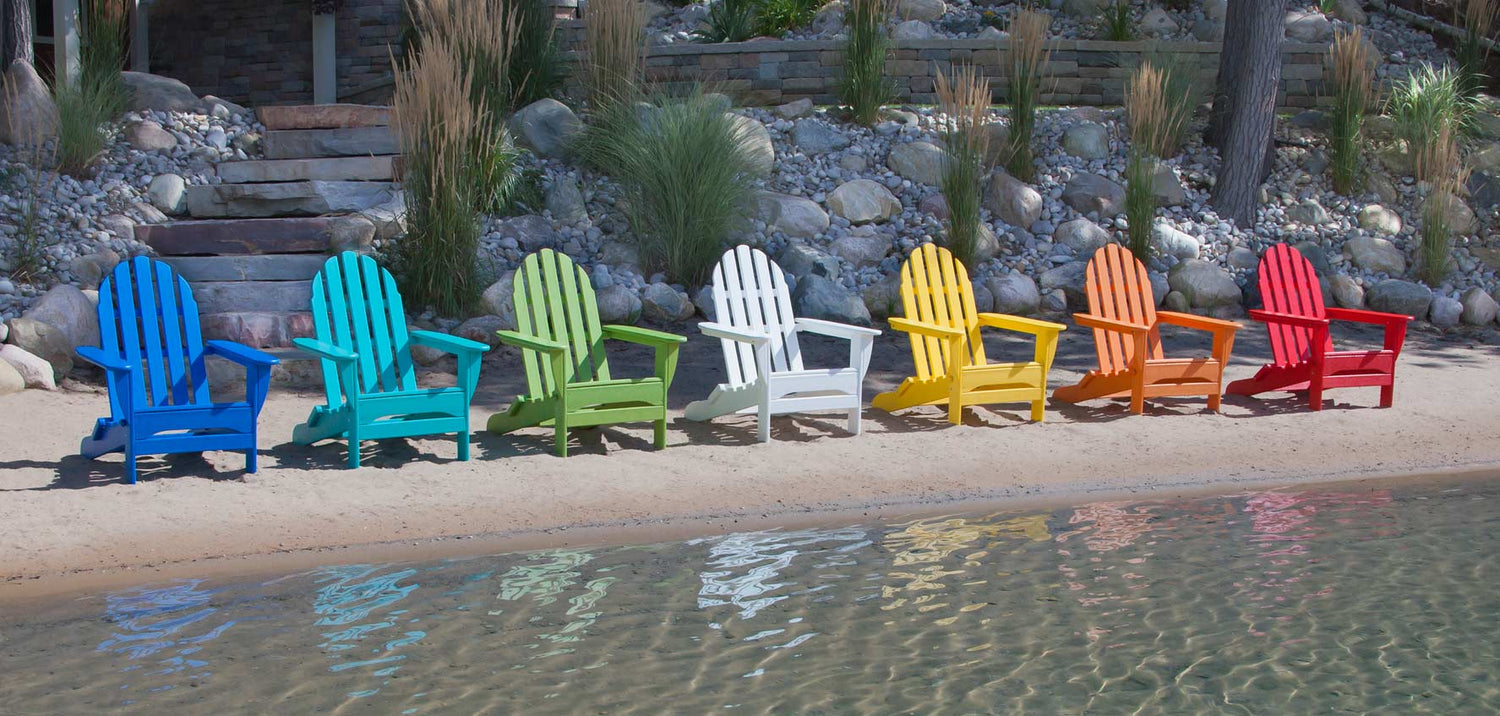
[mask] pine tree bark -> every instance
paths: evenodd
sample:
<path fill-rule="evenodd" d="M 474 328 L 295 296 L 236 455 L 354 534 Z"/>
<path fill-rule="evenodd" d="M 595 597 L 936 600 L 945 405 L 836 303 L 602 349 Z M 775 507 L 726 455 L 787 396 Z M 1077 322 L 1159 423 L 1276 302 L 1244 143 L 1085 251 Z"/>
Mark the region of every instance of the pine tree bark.
<path fill-rule="evenodd" d="M 1253 226 L 1259 186 L 1263 180 L 1274 127 L 1277 97 L 1281 79 L 1282 59 L 1281 55 L 1287 0 L 1229 0 L 1225 36 L 1216 95 L 1213 139 L 1220 152 L 1221 162 L 1213 198 L 1213 205 L 1220 218 L 1230 220 L 1245 229 Z"/>
<path fill-rule="evenodd" d="M 33 48 L 31 33 L 31 14 L 28 0 L 0 0 L 0 71 L 5 70 L 14 60 L 21 59 L 34 64 Z"/>

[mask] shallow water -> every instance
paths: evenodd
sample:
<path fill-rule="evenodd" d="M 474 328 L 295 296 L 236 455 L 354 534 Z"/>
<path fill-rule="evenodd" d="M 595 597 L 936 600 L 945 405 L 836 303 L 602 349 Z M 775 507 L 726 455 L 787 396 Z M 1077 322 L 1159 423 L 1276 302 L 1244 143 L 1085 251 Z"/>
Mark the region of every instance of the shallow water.
<path fill-rule="evenodd" d="M 887 524 L 746 533 L 652 546 L 557 550 L 427 563 L 330 567 L 254 583 L 192 579 L 118 591 L 87 599 L 79 616 L 0 620 L 0 713 L 182 712 L 281 713 L 1019 713 L 1480 713 L 1500 710 L 1499 483 L 1464 483 L 1274 491 L 1188 500 L 1100 503 L 1044 512 L 954 515 Z"/>

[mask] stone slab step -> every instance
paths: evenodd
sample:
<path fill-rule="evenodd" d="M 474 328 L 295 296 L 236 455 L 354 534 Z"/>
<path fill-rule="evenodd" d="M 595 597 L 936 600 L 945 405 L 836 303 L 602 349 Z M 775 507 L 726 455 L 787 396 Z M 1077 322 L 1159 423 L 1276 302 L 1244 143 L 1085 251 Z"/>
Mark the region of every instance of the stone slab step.
<path fill-rule="evenodd" d="M 373 238 L 374 226 L 363 217 L 314 217 L 306 218 L 246 219 L 186 221 L 152 225 L 139 225 L 134 228 L 136 240 L 149 246 L 160 256 L 225 255 L 248 255 L 306 253 L 325 254 L 345 250 L 362 250 L 368 248 Z"/>
<path fill-rule="evenodd" d="M 332 213 L 355 212 L 378 205 L 391 199 L 398 192 L 390 182 L 305 181 L 278 183 L 201 185 L 187 187 L 187 201 L 189 214 L 196 218 L 233 218 L 318 216 Z"/>
<path fill-rule="evenodd" d="M 263 136 L 262 146 L 265 157 L 269 159 L 294 159 L 349 156 L 391 155 L 399 153 L 396 137 L 389 127 L 357 127 L 341 129 L 311 129 L 267 131 Z"/>
<path fill-rule="evenodd" d="M 184 278 L 192 283 L 222 281 L 310 281 L 321 269 L 328 257 L 320 254 L 303 253 L 298 254 L 235 256 L 162 257 L 162 260 L 170 265 Z"/>
<path fill-rule="evenodd" d="M 192 287 L 201 315 L 221 313 L 278 313 L 308 311 L 311 305 L 312 281 L 221 281 L 221 282 L 196 282 Z"/>
<path fill-rule="evenodd" d="M 387 106 L 344 104 L 325 105 L 271 106 L 260 107 L 257 111 L 260 122 L 269 130 L 324 129 L 387 126 L 391 123 L 391 108 Z"/>
<path fill-rule="evenodd" d="M 394 156 L 377 156 L 301 159 L 237 161 L 221 163 L 218 167 L 218 174 L 223 182 L 233 184 L 308 181 L 312 180 L 333 181 L 390 181 L 394 179 Z"/>
<path fill-rule="evenodd" d="M 313 337 L 314 325 L 311 312 L 245 312 L 200 313 L 200 324 L 206 338 L 231 341 L 260 349 L 271 349 L 272 355 L 286 353 L 306 355 L 292 348 L 292 339 L 302 337 Z"/>

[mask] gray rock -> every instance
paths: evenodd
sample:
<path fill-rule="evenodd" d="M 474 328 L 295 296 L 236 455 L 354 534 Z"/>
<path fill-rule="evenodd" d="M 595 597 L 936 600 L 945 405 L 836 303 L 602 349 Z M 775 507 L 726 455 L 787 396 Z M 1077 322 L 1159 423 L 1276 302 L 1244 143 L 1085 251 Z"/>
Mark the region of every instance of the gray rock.
<path fill-rule="evenodd" d="M 1167 207 L 1182 206 L 1187 204 L 1187 195 L 1176 169 L 1163 163 L 1158 163 L 1152 178 L 1152 193 L 1159 206 Z"/>
<path fill-rule="evenodd" d="M 333 218 L 328 229 L 330 252 L 348 251 L 363 252 L 369 251 L 376 234 L 376 226 L 370 219 L 360 215 L 348 215 Z"/>
<path fill-rule="evenodd" d="M 61 329 L 35 319 L 20 317 L 6 322 L 9 330 L 8 342 L 49 363 L 53 370 L 55 379 L 60 380 L 70 372 L 73 366 L 72 353 L 76 347 Z"/>
<path fill-rule="evenodd" d="M 1010 156 L 1010 134 L 1008 126 L 1000 122 L 988 122 L 983 129 L 987 136 L 986 163 L 992 167 L 1003 162 Z"/>
<path fill-rule="evenodd" d="M 204 109 L 203 103 L 188 85 L 176 79 L 145 73 L 127 71 L 120 74 L 131 95 L 129 109 L 137 112 L 151 110 L 166 112 L 183 112 L 198 113 Z"/>
<path fill-rule="evenodd" d="M 175 136 L 165 130 L 156 122 L 148 120 L 129 124 L 124 131 L 124 135 L 128 143 L 137 150 L 149 152 L 169 152 L 177 147 L 178 142 Z"/>
<path fill-rule="evenodd" d="M 108 275 L 121 261 L 121 257 L 111 249 L 105 249 L 100 251 L 77 257 L 70 264 L 70 270 L 79 284 L 85 286 L 98 286 L 104 276 Z"/>
<path fill-rule="evenodd" d="M 1306 43 L 1321 43 L 1331 39 L 1333 31 L 1332 23 L 1320 12 L 1313 10 L 1292 10 L 1286 15 L 1285 26 L 1287 39 L 1297 42 Z"/>
<path fill-rule="evenodd" d="M 1332 15 L 1355 25 L 1365 25 L 1368 21 L 1368 15 L 1362 7 L 1362 0 L 1334 0 Z"/>
<path fill-rule="evenodd" d="M 1378 204 L 1371 204 L 1362 208 L 1358 214 L 1358 221 L 1361 227 L 1368 231 L 1391 236 L 1399 234 L 1402 229 L 1402 221 L 1399 214 Z"/>
<path fill-rule="evenodd" d="M 1443 295 L 1435 295 L 1432 300 L 1430 311 L 1430 321 L 1434 326 L 1445 329 L 1455 327 L 1459 324 L 1463 309 L 1462 302 Z"/>
<path fill-rule="evenodd" d="M 1001 250 L 999 239 L 988 225 L 981 223 L 979 230 L 973 258 L 976 265 L 997 257 Z"/>
<path fill-rule="evenodd" d="M 777 260 L 783 270 L 800 280 L 809 276 L 816 276 L 836 280 L 839 273 L 839 263 L 837 258 L 814 247 L 798 243 L 790 243 L 782 252 Z"/>
<path fill-rule="evenodd" d="M 81 346 L 100 346 L 100 329 L 95 304 L 78 288 L 69 284 L 59 284 L 48 291 L 23 314 L 25 318 L 45 323 L 60 331 L 69 345 L 69 352 Z"/>
<path fill-rule="evenodd" d="M 460 324 L 453 333 L 459 337 L 485 344 L 493 349 L 499 348 L 502 344 L 496 331 L 505 330 L 513 330 L 513 327 L 507 328 L 499 317 L 491 315 L 472 317 Z"/>
<path fill-rule="evenodd" d="M 514 271 L 508 271 L 483 291 L 481 298 L 481 305 L 487 313 L 500 319 L 500 325 L 499 330 L 515 330 L 517 326 L 514 302 Z"/>
<path fill-rule="evenodd" d="M 1195 259 L 1199 257 L 1201 252 L 1201 244 L 1197 238 L 1176 229 L 1170 222 L 1163 218 L 1157 218 L 1154 222 L 1152 228 L 1152 239 L 1154 247 L 1160 254 L 1173 256 L 1182 259 Z M 1138 257 L 1143 260 L 1147 257 Z"/>
<path fill-rule="evenodd" d="M 826 154 L 849 146 L 850 140 L 848 136 L 838 129 L 820 120 L 812 118 L 806 118 L 795 121 L 792 132 L 792 141 L 794 145 L 808 155 Z"/>
<path fill-rule="evenodd" d="M 1025 316 L 1034 314 L 1041 308 L 1041 293 L 1035 281 L 1025 274 L 1016 272 L 1003 276 L 990 278 L 986 283 L 994 301 L 994 309 L 996 313 Z"/>
<path fill-rule="evenodd" d="M 416 364 L 423 366 L 431 366 L 440 362 L 450 355 L 444 351 L 424 345 L 414 343 L 410 345 L 410 353 L 413 360 Z"/>
<path fill-rule="evenodd" d="M 632 290 L 620 284 L 615 284 L 596 292 L 600 321 L 605 324 L 634 325 L 639 321 L 643 307 L 640 297 Z"/>
<path fill-rule="evenodd" d="M 544 248 L 554 247 L 560 243 L 560 236 L 546 219 L 537 215 L 524 215 L 503 220 L 497 228 L 499 235 L 516 239 L 522 249 L 528 253 Z"/>
<path fill-rule="evenodd" d="M 935 32 L 930 24 L 918 20 L 907 20 L 896 25 L 892 32 L 892 38 L 898 40 L 924 40 L 933 39 Z"/>
<path fill-rule="evenodd" d="M 898 175 L 915 183 L 936 186 L 941 184 L 946 157 L 944 150 L 928 142 L 913 142 L 897 145 L 889 154 L 886 165 Z"/>
<path fill-rule="evenodd" d="M 1100 218 L 1111 218 L 1123 211 L 1125 194 L 1124 187 L 1099 175 L 1088 173 L 1081 173 L 1073 176 L 1065 186 L 1062 198 L 1065 204 L 1085 215 L 1096 211 Z"/>
<path fill-rule="evenodd" d="M 941 193 L 935 193 L 921 199 L 918 204 L 918 210 L 935 218 L 941 221 L 946 221 L 949 217 L 949 211 L 947 205 L 946 200 Z"/>
<path fill-rule="evenodd" d="M 27 386 L 24 377 L 8 361 L 0 360 L 0 397 L 24 391 Z"/>
<path fill-rule="evenodd" d="M 1374 195 L 1384 204 L 1394 204 L 1401 199 L 1394 183 L 1387 176 L 1371 170 L 1366 176 L 1365 185 L 1366 191 Z"/>
<path fill-rule="evenodd" d="M 1038 279 L 1040 289 L 1045 293 L 1055 290 L 1062 290 L 1066 297 L 1067 305 L 1074 310 L 1087 310 L 1088 305 L 1086 291 L 1087 273 L 1087 261 L 1080 260 L 1068 263 L 1044 272 Z"/>
<path fill-rule="evenodd" d="M 1242 296 L 1241 290 L 1231 276 L 1214 264 L 1197 259 L 1187 259 L 1174 266 L 1168 275 L 1168 282 L 1173 291 L 1182 293 L 1188 300 L 1192 307 L 1208 309 L 1240 304 Z"/>
<path fill-rule="evenodd" d="M 787 119 L 795 119 L 809 115 L 812 111 L 814 107 L 813 101 L 806 97 L 778 106 L 775 111 L 780 116 Z"/>
<path fill-rule="evenodd" d="M 1063 0 L 1060 7 L 1063 12 L 1073 17 L 1092 20 L 1098 17 L 1104 6 L 1104 0 Z"/>
<path fill-rule="evenodd" d="M 57 110 L 47 86 L 30 63 L 18 59 L 12 63 L 0 77 L 0 116 L 0 144 L 27 145 L 44 142 L 56 136 L 57 120 Z"/>
<path fill-rule="evenodd" d="M 1226 257 L 1226 263 L 1232 268 L 1246 270 L 1255 269 L 1259 263 L 1259 258 L 1252 249 L 1242 247 L 1234 247 L 1228 253 Z"/>
<path fill-rule="evenodd" d="M 878 234 L 861 236 L 850 234 L 836 239 L 830 246 L 830 252 L 853 265 L 856 269 L 879 264 L 892 247 L 889 239 Z"/>
<path fill-rule="evenodd" d="M 795 316 L 832 321 L 862 326 L 872 325 L 870 313 L 862 299 L 839 283 L 816 275 L 798 278 L 792 297 Z"/>
<path fill-rule="evenodd" d="M 948 11 L 948 5 L 942 0 L 899 0 L 897 8 L 897 16 L 902 18 L 927 22 L 935 22 Z"/>
<path fill-rule="evenodd" d="M 1329 222 L 1330 218 L 1326 210 L 1315 199 L 1306 199 L 1298 204 L 1288 208 L 1285 215 L 1289 221 L 1314 226 L 1320 226 Z"/>
<path fill-rule="evenodd" d="M 1189 312 L 1191 309 L 1191 303 L 1184 293 L 1177 291 L 1170 291 L 1165 294 L 1162 303 L 1162 307 L 1169 311 L 1184 312 Z"/>
<path fill-rule="evenodd" d="M 1149 271 L 1148 276 L 1153 298 L 1157 305 L 1161 304 L 1165 297 L 1170 291 L 1170 285 L 1167 277 L 1164 273 Z"/>
<path fill-rule="evenodd" d="M 861 293 L 861 299 L 874 320 L 883 320 L 893 315 L 898 315 L 901 311 L 901 301 L 899 293 L 899 276 L 895 274 L 883 276 L 880 280 L 866 286 Z"/>
<path fill-rule="evenodd" d="M 830 219 L 826 211 L 815 202 L 807 198 L 766 191 L 757 194 L 758 215 L 772 230 L 779 231 L 791 237 L 802 238 L 811 238 L 828 230 Z"/>
<path fill-rule="evenodd" d="M 1463 323 L 1471 325 L 1488 325 L 1494 323 L 1500 311 L 1500 304 L 1488 293 L 1481 288 L 1475 286 L 1463 293 L 1461 297 L 1462 310 L 1461 319 Z"/>
<path fill-rule="evenodd" d="M 887 219 L 901 212 L 901 204 L 885 186 L 867 179 L 859 179 L 841 184 L 827 198 L 827 205 L 832 212 L 855 224 L 864 224 Z"/>
<path fill-rule="evenodd" d="M 741 149 L 749 163 L 752 172 L 757 176 L 769 176 L 774 167 L 775 159 L 775 151 L 768 129 L 753 118 L 731 113 L 729 117 Z"/>
<path fill-rule="evenodd" d="M 165 214 L 172 216 L 182 215 L 187 210 L 186 199 L 187 186 L 184 178 L 176 174 L 167 173 L 158 175 L 152 179 L 148 187 L 147 193 L 152 205 Z"/>
<path fill-rule="evenodd" d="M 1449 195 L 1444 206 L 1444 214 L 1450 227 L 1458 235 L 1472 234 L 1479 227 L 1476 216 L 1463 199 L 1455 195 Z"/>
<path fill-rule="evenodd" d="M 1350 258 L 1354 265 L 1366 271 L 1375 272 L 1382 272 L 1392 276 L 1399 276 L 1405 273 L 1407 266 L 1405 254 L 1391 242 L 1385 239 L 1371 237 L 1357 236 L 1347 240 L 1343 248 L 1344 255 Z"/>
<path fill-rule="evenodd" d="M 1069 309 L 1069 301 L 1065 292 L 1059 288 L 1048 292 L 1043 295 L 1040 308 L 1041 312 L 1051 314 L 1061 313 Z"/>
<path fill-rule="evenodd" d="M 21 377 L 25 387 L 33 389 L 56 390 L 57 385 L 54 367 L 47 361 L 16 345 L 7 344 L 0 347 L 0 360 L 6 363 Z"/>
<path fill-rule="evenodd" d="M 698 290 L 692 297 L 692 302 L 699 312 L 706 320 L 711 321 L 716 320 L 716 313 L 714 289 L 712 285 L 705 285 Z"/>
<path fill-rule="evenodd" d="M 98 219 L 98 226 L 118 239 L 133 240 L 135 234 L 134 230 L 136 225 L 135 221 L 127 216 L 119 214 L 108 214 Z"/>
<path fill-rule="evenodd" d="M 548 191 L 545 198 L 545 206 L 555 220 L 566 225 L 572 225 L 587 220 L 588 216 L 584 199 L 575 181 L 570 178 L 562 178 L 555 182 Z"/>
<path fill-rule="evenodd" d="M 1174 34 L 1179 28 L 1177 22 L 1162 8 L 1156 7 L 1146 13 L 1139 22 L 1139 26 L 1146 34 L 1154 36 L 1164 36 Z"/>
<path fill-rule="evenodd" d="M 1216 21 L 1206 16 L 1195 21 L 1191 31 L 1195 38 L 1203 42 L 1221 42 L 1224 38 L 1225 27 L 1223 22 Z"/>
<path fill-rule="evenodd" d="M 988 188 L 984 197 L 984 206 L 992 211 L 1003 221 L 1010 226 L 1028 228 L 1040 218 L 1044 205 L 1041 195 L 1032 187 L 1007 173 L 1002 169 L 996 169 L 991 176 Z"/>
<path fill-rule="evenodd" d="M 280 183 L 244 184 L 190 185 L 186 192 L 188 211 L 196 218 L 248 218 L 282 216 L 317 216 L 336 213 L 361 212 L 399 199 L 400 191 L 388 182 L 342 181 L 306 181 Z"/>
<path fill-rule="evenodd" d="M 1321 246 L 1311 241 L 1303 241 L 1292 245 L 1313 266 L 1315 273 L 1319 276 L 1327 276 L 1333 273 L 1331 264 Z"/>
<path fill-rule="evenodd" d="M 599 262 L 604 264 L 614 269 L 627 269 L 637 274 L 643 274 L 643 267 L 637 247 L 633 244 L 617 240 L 611 240 L 604 243 L 600 248 Z"/>
<path fill-rule="evenodd" d="M 1086 258 L 1092 256 L 1097 250 L 1110 242 L 1111 237 L 1110 233 L 1086 218 L 1079 218 L 1059 225 L 1053 234 L 1053 242 L 1070 247 L 1078 255 Z"/>
<path fill-rule="evenodd" d="M 1365 304 L 1364 290 L 1360 283 L 1351 277 L 1341 274 L 1331 276 L 1328 282 L 1335 302 L 1340 307 L 1354 309 L 1363 309 Z"/>
<path fill-rule="evenodd" d="M 510 128 L 520 146 L 530 149 L 540 157 L 567 157 L 571 152 L 571 145 L 583 127 L 574 112 L 564 104 L 554 99 L 546 98 L 532 103 L 516 111 L 511 117 Z"/>
<path fill-rule="evenodd" d="M 1397 279 L 1387 279 L 1378 283 L 1367 291 L 1365 295 L 1366 302 L 1370 309 L 1377 311 L 1407 315 L 1417 319 L 1427 319 L 1432 301 L 1432 291 L 1423 285 Z"/>
<path fill-rule="evenodd" d="M 1063 148 L 1070 155 L 1089 160 L 1106 159 L 1109 155 L 1109 131 L 1103 126 L 1093 122 L 1081 122 L 1066 128 L 1063 137 Z"/>
<path fill-rule="evenodd" d="M 694 315 L 696 309 L 687 295 L 667 284 L 658 282 L 650 284 L 642 294 L 642 315 L 648 320 L 658 323 L 671 323 L 685 320 Z"/>

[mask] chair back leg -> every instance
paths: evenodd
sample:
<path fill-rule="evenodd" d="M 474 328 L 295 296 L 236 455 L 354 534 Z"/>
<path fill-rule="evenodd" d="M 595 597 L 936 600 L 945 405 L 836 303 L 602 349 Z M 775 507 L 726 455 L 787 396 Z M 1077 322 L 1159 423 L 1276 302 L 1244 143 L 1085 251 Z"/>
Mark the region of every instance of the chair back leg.
<path fill-rule="evenodd" d="M 466 425 L 466 429 L 458 433 L 457 437 L 458 447 L 458 459 L 461 461 L 470 461 L 470 452 L 471 434 Z"/>
<path fill-rule="evenodd" d="M 125 475 L 127 483 L 133 485 L 137 483 L 137 474 L 136 455 L 133 443 L 127 442 L 125 449 Z"/>

